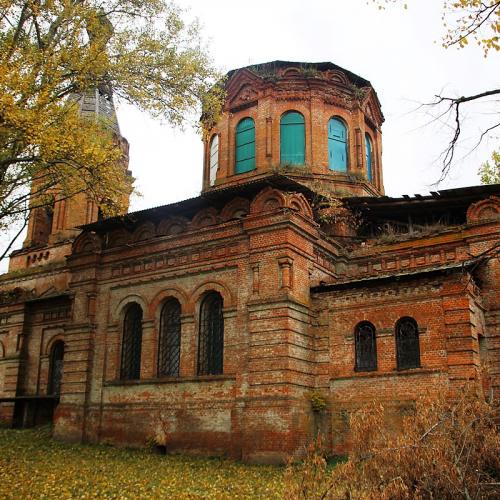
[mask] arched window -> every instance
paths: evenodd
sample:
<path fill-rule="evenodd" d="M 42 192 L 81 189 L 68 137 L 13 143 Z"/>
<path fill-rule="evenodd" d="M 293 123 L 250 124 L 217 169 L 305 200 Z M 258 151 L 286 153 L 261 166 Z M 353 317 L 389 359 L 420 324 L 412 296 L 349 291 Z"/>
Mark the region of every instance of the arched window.
<path fill-rule="evenodd" d="M 212 137 L 210 144 L 210 148 L 209 173 L 209 180 L 210 186 L 214 185 L 216 178 L 218 167 L 219 143 L 219 138 L 217 134 Z"/>
<path fill-rule="evenodd" d="M 304 165 L 305 161 L 305 123 L 303 115 L 296 111 L 288 111 L 281 117 L 280 128 L 280 164 L 285 165 L 289 164 L 296 165 Z"/>
<path fill-rule="evenodd" d="M 372 147 L 372 142 L 370 136 L 367 134 L 365 134 L 365 150 L 366 160 L 367 176 L 367 180 L 371 182 L 372 182 L 373 178 L 372 157 L 373 148 Z"/>
<path fill-rule="evenodd" d="M 160 322 L 159 344 L 158 355 L 158 376 L 179 376 L 180 351 L 181 325 L 180 314 L 181 316 L 181 307 L 178 299 L 172 298 L 167 301 L 162 308 Z"/>
<path fill-rule="evenodd" d="M 211 292 L 204 297 L 200 307 L 200 323 L 198 353 L 198 374 L 202 375 L 219 374 L 223 373 L 223 349 L 224 337 L 223 304 L 223 300 L 220 294 L 215 292 Z"/>
<path fill-rule="evenodd" d="M 128 308 L 124 317 L 123 330 L 122 350 L 121 357 L 121 379 L 127 380 L 140 379 L 141 354 L 142 336 L 142 320 L 143 314 L 142 309 L 137 303 L 133 303 Z"/>
<path fill-rule="evenodd" d="M 343 172 L 347 172 L 347 129 L 343 121 L 337 118 L 331 118 L 328 123 L 328 141 L 329 163 L 329 169 L 334 171 Z"/>
<path fill-rule="evenodd" d="M 409 317 L 404 317 L 399 319 L 396 325 L 396 338 L 397 366 L 399 370 L 401 370 L 420 367 L 420 358 L 419 337 L 418 326 L 415 320 Z"/>
<path fill-rule="evenodd" d="M 250 116 L 241 120 L 236 127 L 236 140 L 235 163 L 235 173 L 237 174 L 250 171 L 256 168 L 255 157 L 255 127 L 254 120 Z"/>
<path fill-rule="evenodd" d="M 355 371 L 372 371 L 377 369 L 377 361 L 376 342 L 375 327 L 370 323 L 365 321 L 358 324 L 355 329 Z"/>
<path fill-rule="evenodd" d="M 50 395 L 59 396 L 60 392 L 61 382 L 63 370 L 64 344 L 63 340 L 57 340 L 53 345 L 50 352 L 49 363 L 49 374 L 48 389 L 47 393 Z"/>

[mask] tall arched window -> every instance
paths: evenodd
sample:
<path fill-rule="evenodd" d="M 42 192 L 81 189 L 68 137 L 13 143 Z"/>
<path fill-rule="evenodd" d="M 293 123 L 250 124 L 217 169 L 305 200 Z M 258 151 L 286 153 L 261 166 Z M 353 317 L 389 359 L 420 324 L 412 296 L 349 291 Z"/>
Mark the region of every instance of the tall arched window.
<path fill-rule="evenodd" d="M 328 141 L 329 163 L 329 169 L 334 171 L 343 172 L 347 172 L 347 129 L 343 121 L 337 118 L 331 118 L 328 123 Z"/>
<path fill-rule="evenodd" d="M 218 167 L 219 143 L 219 138 L 217 134 L 212 137 L 210 144 L 210 148 L 209 152 L 210 156 L 209 167 L 209 180 L 210 186 L 214 185 L 216 178 Z"/>
<path fill-rule="evenodd" d="M 250 171 L 256 168 L 255 157 L 255 127 L 254 120 L 248 117 L 241 120 L 236 127 L 235 148 L 235 173 L 237 174 Z"/>
<path fill-rule="evenodd" d="M 396 325 L 396 338 L 397 366 L 399 370 L 401 370 L 420 367 L 420 358 L 419 337 L 418 326 L 415 320 L 409 317 L 404 317 L 399 319 Z"/>
<path fill-rule="evenodd" d="M 61 384 L 63 369 L 64 347 L 64 342 L 61 340 L 57 340 L 53 345 L 50 352 L 49 363 L 49 374 L 48 389 L 47 393 L 50 395 L 59 396 Z"/>
<path fill-rule="evenodd" d="M 133 303 L 128 308 L 124 317 L 121 362 L 121 371 L 120 373 L 121 379 L 131 380 L 140 378 L 141 352 L 142 338 L 142 322 L 143 314 L 142 309 L 137 303 Z"/>
<path fill-rule="evenodd" d="M 372 371 L 377 369 L 377 363 L 376 340 L 375 327 L 369 322 L 364 321 L 358 324 L 355 329 L 355 371 Z"/>
<path fill-rule="evenodd" d="M 216 292 L 211 292 L 204 297 L 200 307 L 200 323 L 198 353 L 198 375 L 223 374 L 223 351 L 224 337 L 223 304 L 223 300 L 220 294 Z"/>
<path fill-rule="evenodd" d="M 373 178 L 372 155 L 373 150 L 372 146 L 372 142 L 370 136 L 367 134 L 365 134 L 365 152 L 366 160 L 367 176 L 367 180 L 371 182 L 372 182 Z"/>
<path fill-rule="evenodd" d="M 178 299 L 172 298 L 167 301 L 162 308 L 160 322 L 159 344 L 158 355 L 158 376 L 179 376 L 180 350 L 181 328 L 181 307 Z"/>
<path fill-rule="evenodd" d="M 303 115 L 296 111 L 288 111 L 281 117 L 280 128 L 280 162 L 283 166 L 289 164 L 296 165 L 304 165 L 305 161 L 305 123 Z"/>

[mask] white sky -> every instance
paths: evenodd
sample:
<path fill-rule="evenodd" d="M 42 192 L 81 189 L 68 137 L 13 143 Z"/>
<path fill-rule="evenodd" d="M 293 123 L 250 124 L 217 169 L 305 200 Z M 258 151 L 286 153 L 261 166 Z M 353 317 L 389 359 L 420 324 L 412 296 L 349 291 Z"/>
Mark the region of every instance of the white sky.
<path fill-rule="evenodd" d="M 189 9 L 186 18 L 199 17 L 215 63 L 222 71 L 277 59 L 310 62 L 330 61 L 369 80 L 377 91 L 386 120 L 382 128 L 384 181 L 386 194 L 393 196 L 426 192 L 437 189 L 432 185 L 439 177 L 440 164 L 438 157 L 450 136 L 450 130 L 438 122 L 425 126 L 432 118 L 417 110 L 420 103 L 429 102 L 438 91 L 453 96 L 474 94 L 484 90 L 498 87 L 500 78 L 498 66 L 500 54 L 492 53 L 486 60 L 479 48 L 472 46 L 462 50 L 442 48 L 441 0 L 408 0 L 408 10 L 393 5 L 387 11 L 379 11 L 365 0 L 253 0 L 249 2 L 222 0 L 177 0 L 179 6 Z M 202 169 L 202 145 L 200 136 L 191 129 L 175 130 L 152 119 L 123 104 L 117 109 L 122 133 L 130 142 L 130 166 L 142 197 L 133 197 L 131 211 L 169 203 L 197 195 L 201 189 Z M 498 135 L 487 140 L 473 153 L 460 160 L 448 178 L 438 189 L 478 184 L 477 169 L 499 145 Z M 465 154 L 478 136 L 478 132 L 494 119 L 494 111 L 498 112 L 498 102 L 491 101 L 481 109 L 466 111 L 467 120 L 463 132 L 466 142 L 460 156 Z M 0 271 L 6 267 L 6 260 L 0 264 Z M 19 248 L 22 242 L 20 238 L 14 248 Z"/>
<path fill-rule="evenodd" d="M 450 136 L 450 130 L 438 122 L 425 126 L 432 118 L 417 109 L 420 103 L 429 102 L 438 91 L 452 96 L 474 94 L 486 89 L 498 87 L 500 76 L 498 69 L 499 54 L 492 53 L 486 60 L 478 47 L 445 50 L 442 45 L 441 0 L 408 0 L 408 11 L 397 5 L 381 12 L 364 0 L 255 0 L 248 2 L 221 0 L 179 0 L 177 4 L 189 9 L 188 16 L 200 18 L 216 65 L 224 71 L 244 66 L 278 59 L 311 62 L 330 61 L 369 80 L 377 91 L 386 121 L 382 127 L 384 179 L 386 194 L 393 196 L 427 192 L 436 188 L 432 185 L 439 177 L 439 155 Z M 118 111 L 122 132 L 130 142 L 131 158 L 130 165 L 142 198 L 133 198 L 131 209 L 135 210 L 164 204 L 197 195 L 201 189 L 202 163 L 202 145 L 200 137 L 192 130 L 173 130 L 122 106 Z M 496 139 L 487 141 L 474 153 L 459 161 L 448 180 L 440 184 L 440 189 L 478 184 L 477 169 L 498 145 L 498 133 Z M 495 117 L 487 114 L 499 103 L 491 103 L 476 112 L 468 111 L 464 137 L 469 139 L 460 152 L 460 159 L 469 150 L 464 147 L 473 144 L 482 125 Z"/>

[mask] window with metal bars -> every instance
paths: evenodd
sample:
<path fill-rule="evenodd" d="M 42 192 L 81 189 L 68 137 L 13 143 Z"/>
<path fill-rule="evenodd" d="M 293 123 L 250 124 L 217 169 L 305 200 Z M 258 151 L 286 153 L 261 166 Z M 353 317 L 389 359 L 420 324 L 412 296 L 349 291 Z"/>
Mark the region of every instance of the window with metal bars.
<path fill-rule="evenodd" d="M 396 336 L 397 366 L 399 370 L 415 368 L 420 367 L 420 358 L 419 335 L 417 322 L 412 317 L 404 317 L 399 319 L 396 325 Z"/>
<path fill-rule="evenodd" d="M 143 314 L 142 309 L 137 303 L 133 303 L 128 308 L 124 318 L 123 331 L 120 378 L 126 380 L 140 379 L 141 352 L 142 338 L 142 322 Z"/>
<path fill-rule="evenodd" d="M 48 394 L 58 396 L 60 395 L 60 391 L 63 368 L 64 346 L 64 342 L 58 339 L 53 345 L 50 352 L 49 378 L 48 389 Z"/>
<path fill-rule="evenodd" d="M 158 358 L 158 376 L 179 376 L 180 352 L 181 324 L 181 305 L 177 299 L 171 298 L 165 302 L 161 311 L 159 341 Z"/>
<path fill-rule="evenodd" d="M 376 333 L 375 328 L 370 322 L 365 321 L 358 324 L 355 329 L 355 371 L 373 371 L 377 369 Z"/>
<path fill-rule="evenodd" d="M 223 354 L 224 334 L 223 305 L 223 300 L 220 294 L 216 292 L 211 292 L 204 297 L 200 307 L 200 322 L 198 352 L 198 375 L 223 374 Z"/>

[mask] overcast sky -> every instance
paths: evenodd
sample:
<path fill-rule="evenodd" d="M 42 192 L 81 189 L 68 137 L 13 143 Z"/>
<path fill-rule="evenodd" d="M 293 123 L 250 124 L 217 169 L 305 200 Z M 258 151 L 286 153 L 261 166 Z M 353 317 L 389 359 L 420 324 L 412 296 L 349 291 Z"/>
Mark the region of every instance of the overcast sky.
<path fill-rule="evenodd" d="M 441 17 L 442 0 L 408 0 L 408 10 L 393 5 L 387 11 L 379 11 L 365 0 L 254 0 L 247 2 L 224 0 L 178 0 L 180 6 L 189 10 L 185 18 L 199 17 L 215 64 L 223 71 L 258 63 L 275 60 L 314 62 L 330 61 L 369 80 L 377 91 L 385 118 L 382 129 L 384 182 L 386 193 L 391 196 L 428 192 L 437 188 L 432 185 L 439 177 L 439 155 L 450 136 L 450 129 L 439 122 L 428 124 L 433 119 L 422 110 L 417 109 L 421 103 L 429 102 L 437 92 L 453 96 L 474 94 L 486 89 L 499 87 L 499 53 L 492 53 L 486 60 L 478 47 L 443 50 L 440 42 L 443 32 Z M 130 166 L 142 197 L 133 197 L 131 211 L 165 204 L 197 195 L 201 189 L 202 171 L 202 144 L 200 136 L 192 129 L 176 130 L 151 119 L 128 106 L 120 105 L 118 113 L 122 133 L 130 142 Z M 498 134 L 456 164 L 449 178 L 440 184 L 440 189 L 478 184 L 477 169 L 499 145 Z M 463 157 L 475 143 L 479 131 L 489 124 L 498 110 L 498 103 L 493 101 L 479 109 L 467 111 L 463 136 L 467 139 L 459 156 Z M 15 248 L 21 247 L 22 239 L 16 243 Z M 0 270 L 5 269 L 5 260 L 0 265 Z"/>
<path fill-rule="evenodd" d="M 369 80 L 377 91 L 385 118 L 382 129 L 384 181 L 387 194 L 393 196 L 427 192 L 436 188 L 432 185 L 439 177 L 439 155 L 450 136 L 450 130 L 438 122 L 425 126 L 432 118 L 422 110 L 417 110 L 420 103 L 428 102 L 439 92 L 452 96 L 473 94 L 499 85 L 498 54 L 492 54 L 486 60 L 480 49 L 473 47 L 460 50 L 442 48 L 441 0 L 408 0 L 408 10 L 393 5 L 387 11 L 379 11 L 365 0 L 255 0 L 248 2 L 221 0 L 179 0 L 178 4 L 190 10 L 187 17 L 198 17 L 202 24 L 215 64 L 224 71 L 252 64 L 275 60 L 315 62 L 330 61 Z M 201 188 L 202 164 L 202 145 L 200 137 L 192 130 L 173 130 L 123 106 L 118 110 L 122 132 L 130 142 L 131 158 L 130 165 L 142 198 L 133 198 L 132 210 L 160 205 L 198 194 Z M 498 136 L 458 163 L 451 176 L 438 187 L 445 188 L 478 184 L 477 168 L 498 144 Z M 464 135 L 468 140 L 466 146 L 472 145 L 480 127 L 492 119 L 491 110 L 499 104 L 489 103 L 488 107 L 468 114 Z M 464 147 L 459 156 L 469 151 Z"/>

